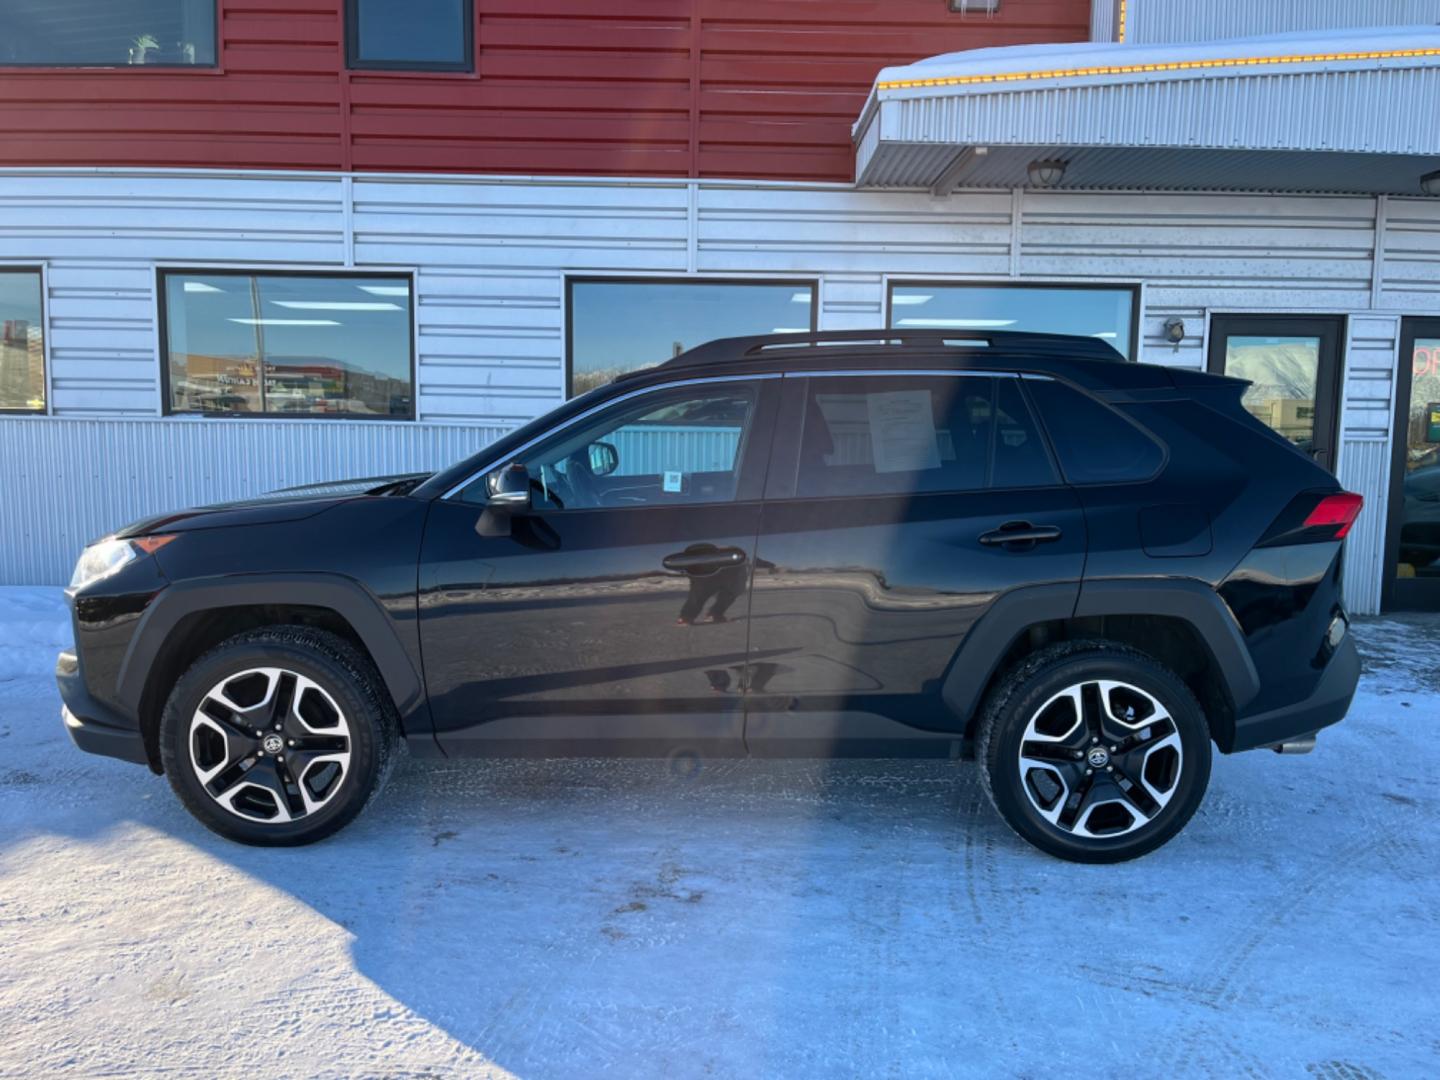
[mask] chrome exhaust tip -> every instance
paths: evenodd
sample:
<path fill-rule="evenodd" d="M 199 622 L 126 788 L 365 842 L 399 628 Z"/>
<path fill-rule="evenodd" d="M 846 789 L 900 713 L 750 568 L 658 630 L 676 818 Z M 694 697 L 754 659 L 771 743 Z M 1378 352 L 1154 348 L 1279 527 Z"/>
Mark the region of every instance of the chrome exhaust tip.
<path fill-rule="evenodd" d="M 1314 732 L 1275 744 L 1269 747 L 1279 754 L 1286 754 L 1293 755 L 1310 753 L 1315 749 L 1317 740 Z"/>

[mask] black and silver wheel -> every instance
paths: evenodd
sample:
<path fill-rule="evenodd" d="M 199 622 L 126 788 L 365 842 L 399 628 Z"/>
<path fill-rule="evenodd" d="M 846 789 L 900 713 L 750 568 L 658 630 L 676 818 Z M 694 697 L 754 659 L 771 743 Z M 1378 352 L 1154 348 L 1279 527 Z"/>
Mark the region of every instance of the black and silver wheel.
<path fill-rule="evenodd" d="M 324 632 L 294 627 L 254 631 L 229 640 L 199 659 L 177 682 L 162 717 L 161 746 L 165 772 L 185 804 L 205 825 L 227 837 L 254 844 L 297 844 L 311 842 L 336 831 L 356 815 L 379 786 L 392 756 L 394 733 L 392 710 L 368 661 L 342 639 Z"/>
<path fill-rule="evenodd" d="M 1112 862 L 1137 857 L 1163 844 L 1182 828 L 1199 804 L 1208 783 L 1211 754 L 1207 721 L 1187 686 L 1168 669 L 1138 651 L 1101 642 L 1077 642 L 1043 649 L 1004 677 L 992 695 L 981 719 L 978 754 L 986 787 L 997 809 L 1017 833 L 1046 852 L 1077 861 Z"/>

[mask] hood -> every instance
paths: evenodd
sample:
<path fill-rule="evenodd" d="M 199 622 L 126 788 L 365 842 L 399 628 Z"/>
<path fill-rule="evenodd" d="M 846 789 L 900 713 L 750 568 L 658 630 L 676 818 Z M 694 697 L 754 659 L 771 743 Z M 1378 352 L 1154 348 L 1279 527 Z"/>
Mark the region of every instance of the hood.
<path fill-rule="evenodd" d="M 246 499 L 214 504 L 156 515 L 140 519 L 114 532 L 115 537 L 125 539 L 157 533 L 278 523 L 299 520 L 317 515 L 335 506 L 366 496 L 406 495 L 431 474 L 416 473 L 395 476 L 371 477 L 282 489 Z"/>

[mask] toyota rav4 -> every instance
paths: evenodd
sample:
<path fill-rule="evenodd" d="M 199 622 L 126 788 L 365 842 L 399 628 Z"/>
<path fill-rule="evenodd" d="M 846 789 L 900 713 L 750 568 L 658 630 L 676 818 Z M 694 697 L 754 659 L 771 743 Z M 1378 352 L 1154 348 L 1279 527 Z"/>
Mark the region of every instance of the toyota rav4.
<path fill-rule="evenodd" d="M 1316 731 L 1344 717 L 1360 671 L 1341 598 L 1341 543 L 1362 502 L 1243 408 L 1241 380 L 1124 361 L 1102 340 L 1033 334 L 880 330 L 719 340 L 580 396 L 444 471 L 169 514 L 135 523 L 88 547 L 70 585 L 76 648 L 58 659 L 64 723 L 80 748 L 149 765 L 208 828 L 247 844 L 303 844 L 350 822 L 383 783 L 401 739 L 415 756 L 677 755 L 690 769 L 724 756 L 931 756 L 978 759 L 982 783 L 1006 823 L 1038 848 L 1068 859 L 1101 862 L 1137 857 L 1175 836 L 1200 804 L 1217 750 L 1309 750 Z"/>

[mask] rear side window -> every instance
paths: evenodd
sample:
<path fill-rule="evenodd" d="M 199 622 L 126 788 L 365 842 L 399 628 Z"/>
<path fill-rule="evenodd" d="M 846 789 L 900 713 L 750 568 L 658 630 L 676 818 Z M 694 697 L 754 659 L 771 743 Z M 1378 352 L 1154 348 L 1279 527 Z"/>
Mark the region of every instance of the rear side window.
<path fill-rule="evenodd" d="M 860 376 L 810 378 L 802 427 L 796 494 L 800 497 L 857 496 L 978 490 L 993 486 L 1035 486 L 1057 482 L 1045 448 L 1014 381 L 976 376 Z"/>
<path fill-rule="evenodd" d="M 1114 409 L 1065 384 L 1047 379 L 1037 379 L 1026 382 L 1049 434 L 1067 481 L 1073 484 L 1091 484 L 1144 481 L 1155 475 L 1164 461 L 1164 451 L 1149 435 Z"/>

